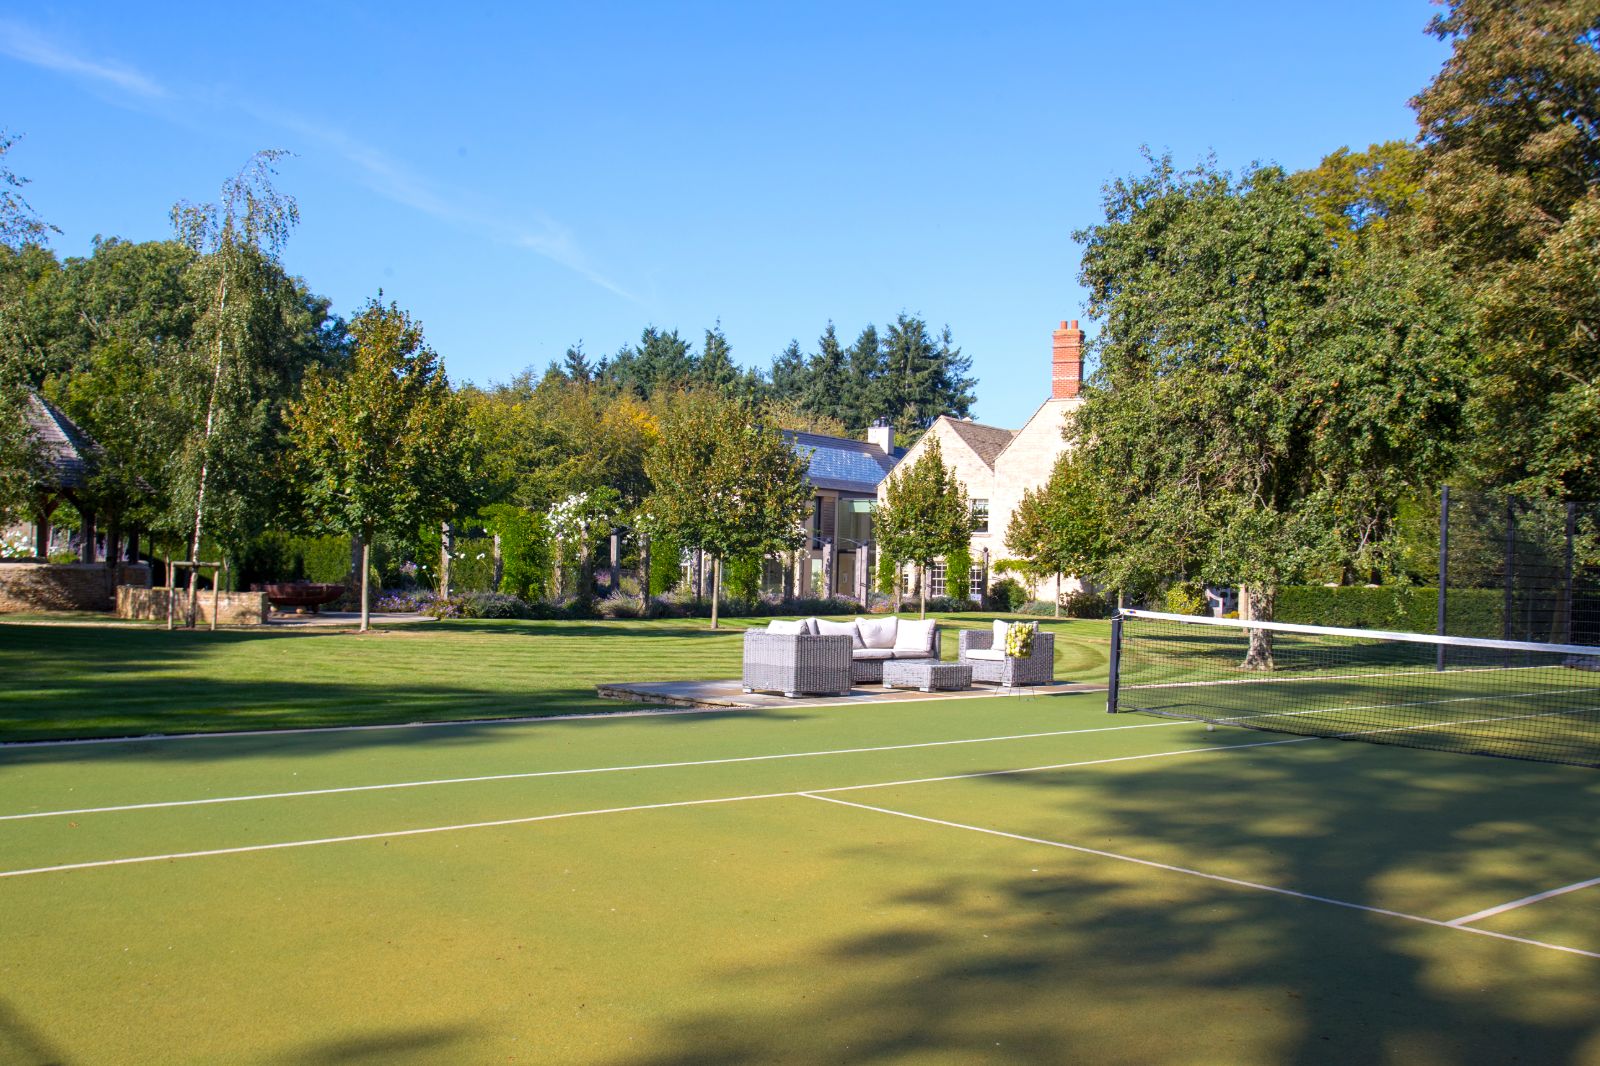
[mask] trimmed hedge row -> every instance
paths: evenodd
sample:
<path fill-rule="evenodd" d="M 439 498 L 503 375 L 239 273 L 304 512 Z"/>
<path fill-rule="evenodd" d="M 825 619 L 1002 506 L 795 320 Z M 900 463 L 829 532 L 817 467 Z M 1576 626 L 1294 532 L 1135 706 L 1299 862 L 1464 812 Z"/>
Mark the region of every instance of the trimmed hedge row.
<path fill-rule="evenodd" d="M 1431 586 L 1291 586 L 1278 589 L 1274 617 L 1279 621 L 1304 624 L 1431 633 L 1436 631 L 1438 589 Z M 1450 589 L 1447 596 L 1447 630 L 1451 635 L 1494 638 L 1502 635 L 1504 600 L 1502 592 L 1480 589 Z"/>

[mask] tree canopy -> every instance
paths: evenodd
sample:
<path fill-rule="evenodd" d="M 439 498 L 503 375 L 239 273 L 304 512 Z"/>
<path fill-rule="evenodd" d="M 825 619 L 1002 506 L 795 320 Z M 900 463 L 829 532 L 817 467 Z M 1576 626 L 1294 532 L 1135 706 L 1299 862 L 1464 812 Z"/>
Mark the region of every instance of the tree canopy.
<path fill-rule="evenodd" d="M 898 565 L 914 563 L 924 577 L 919 583 L 919 615 L 926 615 L 927 572 L 936 560 L 967 550 L 972 532 L 971 504 L 966 489 L 953 470 L 945 465 L 937 436 L 928 438 L 926 447 L 912 464 L 902 463 L 887 479 L 882 500 L 874 515 L 874 531 L 880 557 Z"/>

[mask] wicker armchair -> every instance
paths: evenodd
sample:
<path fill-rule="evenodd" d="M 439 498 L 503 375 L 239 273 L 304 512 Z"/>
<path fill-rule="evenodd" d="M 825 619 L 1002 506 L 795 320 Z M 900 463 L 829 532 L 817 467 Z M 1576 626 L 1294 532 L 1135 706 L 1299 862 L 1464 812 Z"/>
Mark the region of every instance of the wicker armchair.
<path fill-rule="evenodd" d="M 803 694 L 824 695 L 846 695 L 852 687 L 851 640 L 850 636 L 826 636 L 806 634 L 776 634 L 753 628 L 744 634 L 742 691 L 780 692 L 789 698 Z"/>
<path fill-rule="evenodd" d="M 992 630 L 981 630 L 962 630 L 958 636 L 958 661 L 972 668 L 972 681 L 985 681 L 1007 687 L 1053 683 L 1054 652 L 1053 647 L 1053 633 L 1035 632 L 1031 654 L 1027 658 L 981 659 L 969 658 L 968 651 L 980 649 L 990 649 L 993 645 L 994 635 Z"/>

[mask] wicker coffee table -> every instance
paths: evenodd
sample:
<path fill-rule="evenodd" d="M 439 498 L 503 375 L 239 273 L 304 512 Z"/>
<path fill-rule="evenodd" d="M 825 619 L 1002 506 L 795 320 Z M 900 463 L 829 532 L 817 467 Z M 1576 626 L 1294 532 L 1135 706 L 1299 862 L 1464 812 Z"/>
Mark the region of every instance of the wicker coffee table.
<path fill-rule="evenodd" d="M 882 683 L 885 688 L 916 688 L 925 692 L 963 690 L 971 686 L 972 672 L 970 666 L 957 662 L 942 662 L 930 659 L 884 661 Z"/>

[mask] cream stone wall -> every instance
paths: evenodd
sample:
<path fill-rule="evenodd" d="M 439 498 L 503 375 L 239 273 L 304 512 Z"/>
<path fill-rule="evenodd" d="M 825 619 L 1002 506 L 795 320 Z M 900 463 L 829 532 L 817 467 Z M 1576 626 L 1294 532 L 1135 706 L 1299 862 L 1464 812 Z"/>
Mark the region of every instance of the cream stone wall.
<path fill-rule="evenodd" d="M 993 480 L 996 497 L 991 505 L 991 529 L 996 530 L 993 558 L 1013 558 L 1015 554 L 1004 542 L 1004 534 L 1012 515 L 1026 491 L 1038 488 L 1048 480 L 1058 457 L 1068 447 L 1061 434 L 1068 418 L 1084 401 L 1080 398 L 1048 399 L 1035 413 L 997 458 Z M 1055 580 L 1042 581 L 1037 591 L 1038 599 L 1050 600 L 1061 591 L 1073 591 L 1083 587 L 1076 579 L 1067 578 L 1058 591 Z"/>
<path fill-rule="evenodd" d="M 915 462 L 926 451 L 929 438 L 938 438 L 945 463 L 965 486 L 970 498 L 989 500 L 989 532 L 973 534 L 970 546 L 974 562 L 981 562 L 987 556 L 991 562 L 1014 557 L 1004 538 L 1011 517 L 1025 492 L 1045 484 L 1059 455 L 1068 447 L 1061 434 L 1067 419 L 1084 402 L 1080 397 L 1047 399 L 996 458 L 993 470 L 957 435 L 948 418 L 940 417 L 896 465 L 896 472 Z M 1070 576 L 1063 579 L 1059 588 L 1053 579 L 1041 582 L 1034 592 L 1039 599 L 1050 600 L 1061 593 L 1084 589 L 1082 582 Z M 886 497 L 887 480 L 878 487 L 880 504 Z"/>

